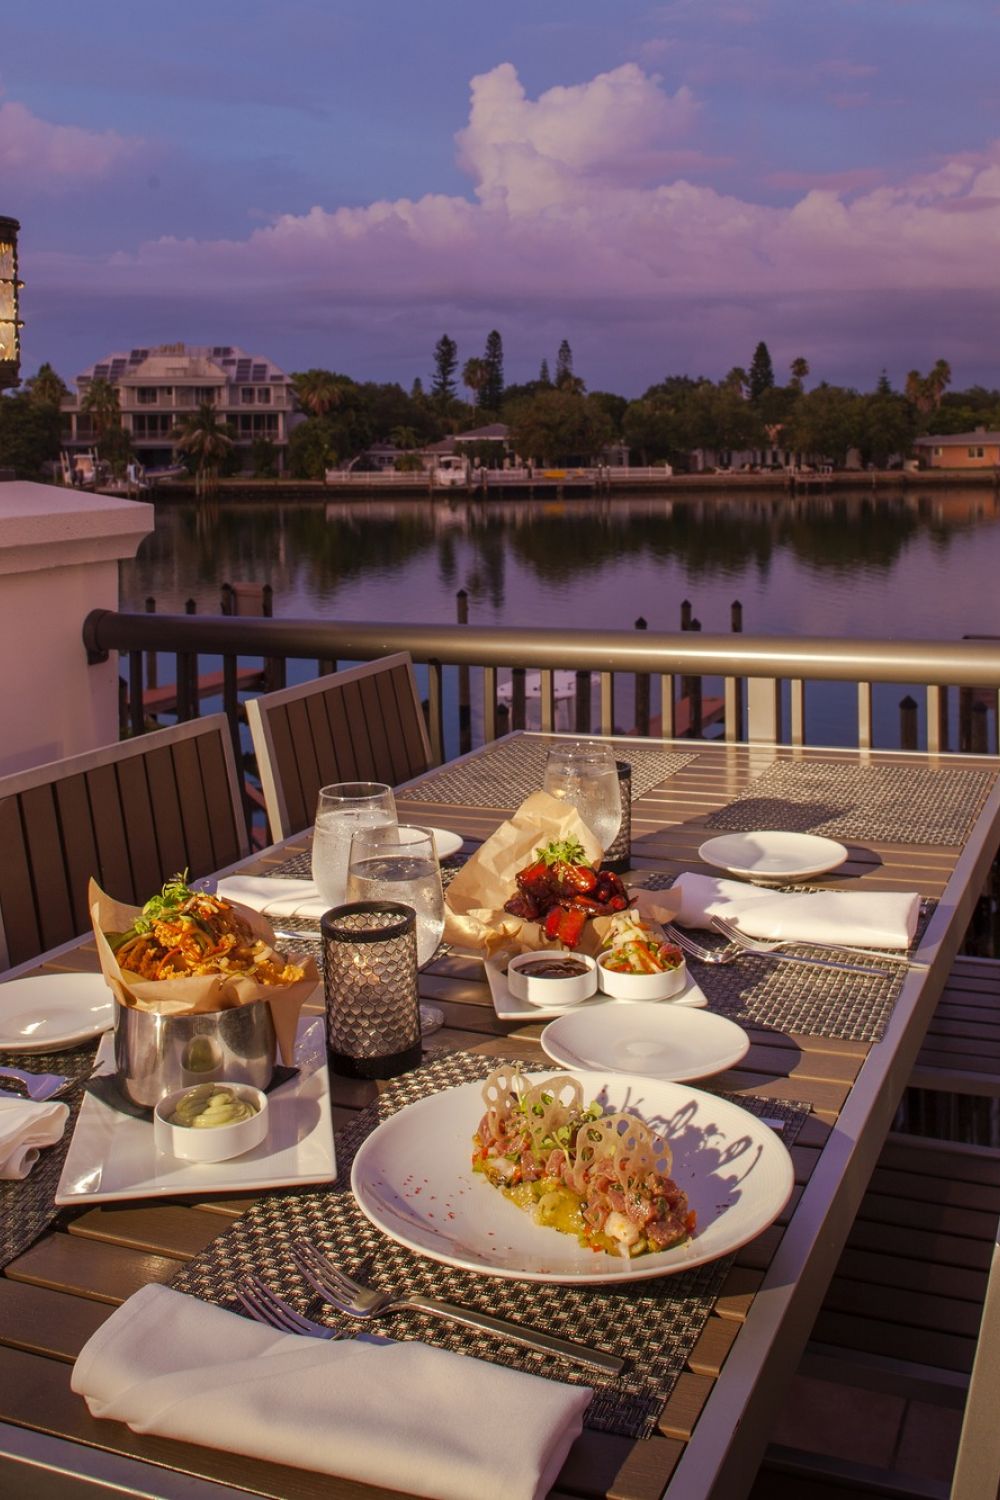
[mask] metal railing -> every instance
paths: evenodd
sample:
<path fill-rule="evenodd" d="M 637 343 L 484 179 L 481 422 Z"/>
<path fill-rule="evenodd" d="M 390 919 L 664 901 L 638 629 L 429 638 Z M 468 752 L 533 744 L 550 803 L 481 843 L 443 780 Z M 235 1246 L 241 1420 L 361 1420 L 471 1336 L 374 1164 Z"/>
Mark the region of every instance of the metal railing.
<path fill-rule="evenodd" d="M 235 727 L 239 710 L 239 657 L 265 658 L 268 687 L 283 686 L 287 660 L 314 660 L 320 673 L 333 670 L 338 662 L 360 662 L 404 650 L 426 668 L 428 729 L 435 758 L 446 759 L 444 671 L 457 666 L 460 683 L 468 683 L 471 668 L 481 668 L 482 738 L 487 742 L 508 727 L 523 727 L 525 672 L 539 673 L 539 729 L 555 729 L 555 672 L 576 673 L 576 732 L 615 733 L 615 686 L 625 673 L 633 679 L 637 733 L 650 733 L 650 684 L 658 680 L 662 710 L 656 732 L 668 738 L 704 732 L 702 679 L 722 678 L 721 729 L 726 740 L 804 745 L 806 682 L 847 682 L 855 685 L 858 748 L 873 746 L 873 687 L 879 683 L 904 684 L 923 689 L 926 709 L 926 749 L 933 754 L 948 747 L 947 696 L 950 685 L 975 691 L 981 719 L 1000 704 L 1000 643 L 963 640 L 950 642 L 724 635 L 343 622 L 255 617 L 131 614 L 96 609 L 86 619 L 82 636 L 91 661 L 104 660 L 112 649 L 127 654 L 129 663 L 129 713 L 133 732 L 143 731 L 143 654 L 176 653 L 177 717 L 195 717 L 201 696 L 198 655 L 222 657 L 223 669 L 215 689 Z M 513 672 L 510 714 L 505 716 L 497 692 L 499 668 Z M 976 730 L 963 748 L 986 751 L 985 734 Z M 590 722 L 593 685 L 597 688 L 596 723 Z M 908 743 L 905 718 L 900 748 L 916 748 Z M 469 709 L 460 687 L 458 712 Z M 916 703 L 911 697 L 912 727 L 915 736 Z"/>

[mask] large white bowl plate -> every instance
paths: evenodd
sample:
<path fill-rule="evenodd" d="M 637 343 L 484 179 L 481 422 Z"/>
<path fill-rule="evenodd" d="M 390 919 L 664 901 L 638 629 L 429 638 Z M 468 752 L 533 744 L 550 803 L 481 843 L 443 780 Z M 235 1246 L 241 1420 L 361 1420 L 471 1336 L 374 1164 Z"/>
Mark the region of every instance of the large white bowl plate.
<path fill-rule="evenodd" d="M 735 1104 L 685 1085 L 638 1076 L 573 1070 L 588 1099 L 597 1099 L 608 1108 L 632 1109 L 668 1139 L 674 1152 L 673 1175 L 697 1213 L 697 1231 L 685 1244 L 628 1261 L 581 1247 L 574 1238 L 537 1224 L 471 1168 L 472 1136 L 483 1114 L 482 1082 L 471 1082 L 416 1102 L 387 1119 L 364 1141 L 353 1162 L 351 1184 L 358 1204 L 369 1219 L 394 1240 L 434 1260 L 477 1273 L 537 1282 L 579 1285 L 637 1281 L 686 1270 L 730 1253 L 760 1234 L 781 1213 L 793 1189 L 793 1168 L 787 1148 L 767 1125 Z M 535 1080 L 552 1074 L 528 1075 Z"/>
<path fill-rule="evenodd" d="M 0 983 L 0 1049 L 13 1052 L 44 1052 L 68 1049 L 99 1035 L 114 1025 L 113 996 L 100 973 L 41 974 Z"/>
<path fill-rule="evenodd" d="M 837 841 L 816 835 L 781 831 L 764 830 L 716 837 L 701 844 L 698 856 L 707 863 L 738 876 L 762 883 L 772 884 L 797 881 L 826 873 L 842 865 L 848 857 L 848 850 Z"/>
<path fill-rule="evenodd" d="M 750 1038 L 740 1025 L 715 1013 L 656 1002 L 640 1002 L 621 1007 L 604 1007 L 568 1013 L 547 1024 L 539 1040 L 544 1051 L 555 1062 L 574 1071 L 582 1069 L 644 1074 L 663 1081 L 692 1081 L 710 1076 L 738 1063 L 749 1050 Z"/>

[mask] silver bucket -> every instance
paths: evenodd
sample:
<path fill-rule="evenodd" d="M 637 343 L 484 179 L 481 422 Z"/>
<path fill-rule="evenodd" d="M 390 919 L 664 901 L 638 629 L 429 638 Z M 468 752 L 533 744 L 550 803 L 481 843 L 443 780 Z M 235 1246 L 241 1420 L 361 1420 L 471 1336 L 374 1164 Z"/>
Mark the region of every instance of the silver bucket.
<path fill-rule="evenodd" d="M 148 1012 L 115 1003 L 114 1047 L 117 1078 L 124 1095 L 137 1105 L 151 1108 L 166 1094 L 198 1083 L 225 1080 L 266 1089 L 273 1076 L 276 1040 L 275 1031 L 268 1002 L 264 1000 L 216 1012 L 173 1015 Z"/>

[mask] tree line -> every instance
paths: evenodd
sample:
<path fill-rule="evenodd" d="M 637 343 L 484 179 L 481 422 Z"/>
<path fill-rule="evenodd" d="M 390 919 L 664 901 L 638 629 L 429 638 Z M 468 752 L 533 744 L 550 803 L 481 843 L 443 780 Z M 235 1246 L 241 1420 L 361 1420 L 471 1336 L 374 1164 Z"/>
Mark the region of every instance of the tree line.
<path fill-rule="evenodd" d="M 552 369 L 543 357 L 536 380 L 507 385 L 501 333 L 489 332 L 482 354 L 460 362 L 457 343 L 444 333 L 433 347 L 428 387 L 418 377 L 407 392 L 399 383 L 360 382 L 343 373 L 317 367 L 291 375 L 292 387 L 303 418 L 290 433 L 286 468 L 292 477 L 320 478 L 329 466 L 362 466 L 373 443 L 389 442 L 397 449 L 396 467 L 421 467 L 420 450 L 444 437 L 500 421 L 510 428 L 510 447 L 526 460 L 555 465 L 592 462 L 614 444 L 625 444 L 633 463 L 684 466 L 693 449 L 718 454 L 790 451 L 843 465 L 851 449 L 877 468 L 910 452 L 914 438 L 927 432 L 950 433 L 1000 427 L 1000 391 L 979 386 L 951 392 L 951 367 L 941 358 L 926 373 L 910 370 L 902 390 L 894 390 L 884 370 L 869 393 L 822 381 L 806 390 L 811 368 L 805 356 L 792 359 L 783 382 L 777 377 L 766 342 L 758 342 L 748 366 L 734 366 L 722 380 L 670 374 L 635 399 L 589 387 L 576 371 L 569 340 L 561 341 Z M 68 389 L 48 363 L 19 390 L 0 398 L 0 463 L 23 477 L 40 477 L 58 458 L 61 434 L 60 404 Z M 169 438 L 202 483 L 244 467 L 247 455 L 213 407 L 205 406 L 181 420 Z M 122 429 L 117 389 L 99 378 L 88 385 L 79 407 L 90 419 L 98 455 L 121 473 L 131 454 L 130 435 Z M 248 451 L 253 472 L 262 477 L 277 473 L 278 453 L 269 439 L 257 439 Z M 473 460 L 496 463 L 499 445 L 469 445 Z"/>

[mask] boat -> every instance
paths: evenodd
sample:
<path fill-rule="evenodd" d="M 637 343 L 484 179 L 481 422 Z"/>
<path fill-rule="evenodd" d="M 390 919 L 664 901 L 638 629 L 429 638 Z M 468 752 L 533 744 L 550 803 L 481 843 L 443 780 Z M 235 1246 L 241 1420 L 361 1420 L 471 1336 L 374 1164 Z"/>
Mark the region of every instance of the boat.
<path fill-rule="evenodd" d="M 436 487 L 465 487 L 469 484 L 470 472 L 469 460 L 462 454 L 447 454 L 440 457 L 432 472 L 433 482 Z"/>

